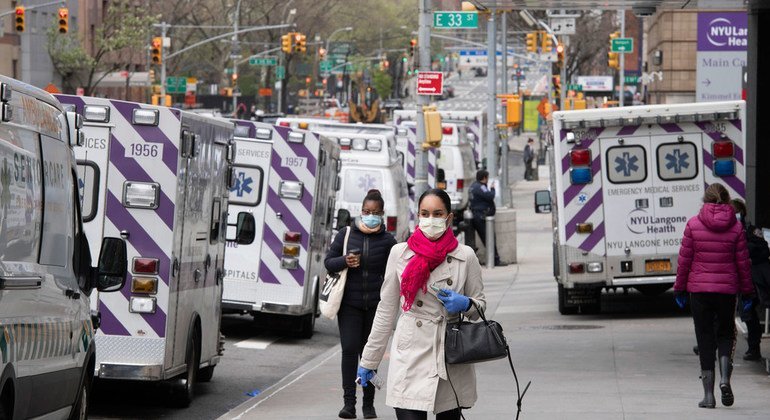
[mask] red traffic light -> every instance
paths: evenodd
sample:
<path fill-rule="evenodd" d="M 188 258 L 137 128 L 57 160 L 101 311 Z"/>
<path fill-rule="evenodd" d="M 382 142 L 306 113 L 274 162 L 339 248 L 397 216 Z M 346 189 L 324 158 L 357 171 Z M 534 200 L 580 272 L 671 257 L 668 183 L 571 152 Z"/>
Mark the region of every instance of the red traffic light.
<path fill-rule="evenodd" d="M 415 39 L 411 39 L 410 42 L 410 46 L 414 47 L 415 46 L 417 45 L 417 40 Z"/>
<path fill-rule="evenodd" d="M 23 16 L 25 13 L 25 11 L 23 7 L 21 6 L 17 6 L 15 10 L 15 14 L 18 16 Z"/>
<path fill-rule="evenodd" d="M 557 47 L 557 53 L 559 53 L 560 54 L 564 52 L 564 46 L 561 44 L 560 43 Z"/>
<path fill-rule="evenodd" d="M 312 78 L 308 77 L 306 79 L 305 78 L 306 84 L 310 84 L 311 83 L 311 79 Z"/>

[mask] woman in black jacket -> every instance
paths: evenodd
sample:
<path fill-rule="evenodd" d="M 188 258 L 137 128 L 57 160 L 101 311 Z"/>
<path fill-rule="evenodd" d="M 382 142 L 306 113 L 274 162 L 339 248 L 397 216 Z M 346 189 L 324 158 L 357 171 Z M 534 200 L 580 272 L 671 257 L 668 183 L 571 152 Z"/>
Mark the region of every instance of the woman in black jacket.
<path fill-rule="evenodd" d="M 386 231 L 384 224 L 384 201 L 379 190 L 370 190 L 363 201 L 361 215 L 350 228 L 346 255 L 342 255 L 346 228 L 339 231 L 330 247 L 325 259 L 325 267 L 330 272 L 338 272 L 348 267 L 344 293 L 338 314 L 338 322 L 342 352 L 341 368 L 344 406 L 339 413 L 339 418 L 356 418 L 356 373 L 359 359 L 371 330 L 377 307 L 380 300 L 380 291 L 389 254 L 396 241 L 392 235 Z M 363 408 L 364 419 L 377 418 L 373 403 L 374 397 L 374 386 L 364 387 Z"/>

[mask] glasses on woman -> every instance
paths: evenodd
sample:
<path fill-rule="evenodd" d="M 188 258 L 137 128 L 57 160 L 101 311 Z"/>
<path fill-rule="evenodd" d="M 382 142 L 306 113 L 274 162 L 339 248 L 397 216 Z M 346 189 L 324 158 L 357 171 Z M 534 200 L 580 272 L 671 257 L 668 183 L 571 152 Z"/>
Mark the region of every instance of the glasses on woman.
<path fill-rule="evenodd" d="M 380 216 L 384 215 L 384 211 L 378 211 L 362 210 L 361 213 L 363 216 L 367 216 L 372 215 Z"/>

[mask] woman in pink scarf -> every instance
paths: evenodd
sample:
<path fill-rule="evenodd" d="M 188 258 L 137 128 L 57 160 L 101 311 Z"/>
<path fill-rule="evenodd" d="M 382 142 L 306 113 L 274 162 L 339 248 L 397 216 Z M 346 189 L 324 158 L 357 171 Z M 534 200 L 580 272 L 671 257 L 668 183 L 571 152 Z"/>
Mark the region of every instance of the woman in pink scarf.
<path fill-rule="evenodd" d="M 436 413 L 436 418 L 442 420 L 460 419 L 460 408 L 471 408 L 477 399 L 474 365 L 445 365 L 444 338 L 447 322 L 456 320 L 461 313 L 468 318 L 477 319 L 486 305 L 479 261 L 471 248 L 458 243 L 451 229 L 453 218 L 449 196 L 443 190 L 433 189 L 425 192 L 419 199 L 419 227 L 406 243 L 397 244 L 391 250 L 380 295 L 381 299 L 367 343 L 364 349 L 358 371 L 363 387 L 373 377 L 385 353 L 390 336 L 394 334 L 387 376 L 387 404 L 395 408 L 397 419 L 427 419 L 427 412 Z M 392 325 L 398 319 L 394 333 Z"/>

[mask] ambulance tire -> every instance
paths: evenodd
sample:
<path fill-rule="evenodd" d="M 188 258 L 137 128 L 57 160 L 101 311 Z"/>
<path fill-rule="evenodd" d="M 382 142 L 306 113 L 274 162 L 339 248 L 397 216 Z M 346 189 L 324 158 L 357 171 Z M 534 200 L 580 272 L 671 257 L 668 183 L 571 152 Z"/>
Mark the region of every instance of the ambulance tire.
<path fill-rule="evenodd" d="M 567 296 L 566 295 L 567 293 L 562 284 L 558 284 L 558 309 L 561 315 L 571 315 L 576 314 L 578 310 L 578 306 L 567 306 L 566 301 Z"/>
<path fill-rule="evenodd" d="M 88 418 L 88 412 L 90 404 L 91 396 L 93 374 L 93 370 L 89 370 L 83 374 L 83 379 L 82 379 L 76 402 L 70 415 L 70 420 L 84 420 Z"/>
<path fill-rule="evenodd" d="M 187 369 L 185 373 L 175 380 L 173 384 L 171 401 L 174 406 L 180 408 L 184 408 L 189 407 L 194 398 L 195 385 L 197 381 L 197 377 L 198 367 L 200 363 L 200 344 L 199 332 L 196 328 L 190 336 L 187 346 L 187 355 L 186 359 Z"/>
<path fill-rule="evenodd" d="M 300 326 L 298 332 L 297 337 L 303 339 L 309 339 L 313 337 L 316 319 L 319 312 L 318 298 L 319 294 L 319 283 L 317 283 L 316 288 L 314 295 L 314 307 L 313 311 L 309 314 L 302 316 L 299 321 Z"/>
<path fill-rule="evenodd" d="M 208 366 L 204 368 L 198 370 L 198 372 L 197 377 L 199 382 L 209 382 L 213 379 L 214 371 L 216 366 L 214 365 L 212 366 Z"/>
<path fill-rule="evenodd" d="M 2 390 L 0 394 L 0 420 L 11 420 L 13 417 L 13 399 L 14 395 L 12 390 L 12 386 L 9 379 L 6 385 Z"/>

